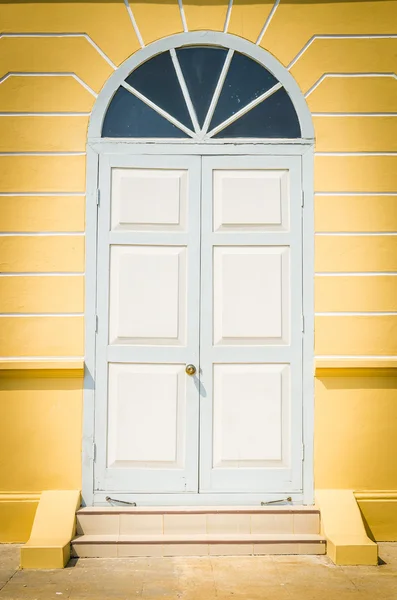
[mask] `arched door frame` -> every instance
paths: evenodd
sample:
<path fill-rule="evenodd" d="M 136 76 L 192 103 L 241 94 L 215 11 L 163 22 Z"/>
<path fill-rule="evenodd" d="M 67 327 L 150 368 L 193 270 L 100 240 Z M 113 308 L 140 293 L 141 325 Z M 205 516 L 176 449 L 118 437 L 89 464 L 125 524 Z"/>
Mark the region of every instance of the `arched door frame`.
<path fill-rule="evenodd" d="M 218 32 L 204 31 L 178 34 L 158 40 L 138 51 L 124 62 L 109 78 L 99 94 L 92 111 L 88 129 L 87 152 L 86 219 L 86 272 L 85 329 L 85 360 L 82 465 L 82 486 L 83 504 L 91 506 L 94 500 L 94 472 L 95 450 L 94 426 L 95 406 L 95 371 L 97 322 L 96 309 L 97 279 L 97 212 L 100 201 L 98 186 L 99 158 L 100 154 L 181 154 L 214 155 L 219 154 L 301 156 L 302 171 L 303 273 L 303 306 L 302 327 L 304 327 L 303 346 L 303 503 L 311 505 L 314 501 L 313 445 L 314 429 L 314 237 L 313 162 L 314 132 L 311 114 L 299 86 L 285 67 L 270 53 L 248 41 L 233 35 Z M 297 113 L 303 137 L 296 139 L 241 139 L 241 141 L 212 139 L 198 142 L 193 139 L 133 139 L 124 138 L 110 139 L 101 137 L 102 123 L 111 99 L 122 81 L 138 66 L 159 53 L 187 45 L 216 45 L 243 53 L 260 63 L 277 78 L 289 94 Z"/>

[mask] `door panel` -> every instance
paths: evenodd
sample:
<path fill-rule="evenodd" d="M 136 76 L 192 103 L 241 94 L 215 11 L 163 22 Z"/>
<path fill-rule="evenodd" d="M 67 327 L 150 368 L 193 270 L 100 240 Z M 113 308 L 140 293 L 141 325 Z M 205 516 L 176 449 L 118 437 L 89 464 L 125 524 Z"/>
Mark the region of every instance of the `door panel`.
<path fill-rule="evenodd" d="M 288 453 L 287 445 L 289 438 L 289 420 L 290 408 L 289 369 L 288 365 L 240 364 L 214 364 L 214 432 L 213 467 L 254 467 L 278 467 Z"/>
<path fill-rule="evenodd" d="M 108 464 L 109 468 L 162 468 L 183 468 L 185 456 L 186 384 L 185 365 L 109 364 L 109 401 Z"/>
<path fill-rule="evenodd" d="M 214 214 L 213 231 L 274 231 L 287 230 L 289 226 L 289 181 L 288 170 L 273 170 L 269 169 L 262 171 L 243 169 L 233 170 L 224 169 L 213 171 L 213 192 Z"/>
<path fill-rule="evenodd" d="M 232 247 L 219 246 L 214 248 L 214 272 L 213 276 L 214 294 L 214 345 L 223 344 L 242 345 L 288 343 L 289 333 L 289 249 L 284 247 Z"/>
<path fill-rule="evenodd" d="M 124 245 L 111 247 L 110 272 L 110 343 L 143 344 L 186 345 L 187 301 L 187 247 L 143 246 Z"/>
<path fill-rule="evenodd" d="M 153 231 L 178 231 L 186 229 L 188 190 L 188 174 L 187 170 L 141 169 L 137 168 L 131 169 L 120 169 L 114 168 L 112 174 L 112 188 L 113 192 L 111 212 L 111 229 L 116 230 Z"/>
<path fill-rule="evenodd" d="M 200 351 L 201 383 L 206 396 L 201 398 L 200 453 L 200 487 L 202 492 L 292 492 L 302 490 L 301 445 L 302 441 L 302 300 L 301 207 L 301 172 L 300 157 L 203 157 L 202 230 L 201 344 Z"/>
<path fill-rule="evenodd" d="M 199 395 L 197 381 L 185 373 L 186 363 L 199 364 L 200 195 L 200 157 L 149 157 L 108 155 L 101 157 L 100 174 L 101 203 L 98 215 L 98 315 L 96 393 L 96 434 L 97 456 L 95 467 L 95 489 L 124 493 L 198 492 L 198 451 Z"/>

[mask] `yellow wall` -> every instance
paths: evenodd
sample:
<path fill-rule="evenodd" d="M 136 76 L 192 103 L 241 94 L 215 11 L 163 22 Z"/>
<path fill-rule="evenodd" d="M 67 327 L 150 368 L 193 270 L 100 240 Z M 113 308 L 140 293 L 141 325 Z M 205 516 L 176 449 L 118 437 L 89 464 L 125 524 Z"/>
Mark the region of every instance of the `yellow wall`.
<path fill-rule="evenodd" d="M 184 30 L 177 0 L 129 0 L 136 23 L 135 30 L 123 0 L 52 2 L 16 2 L 0 3 L 0 23 L 4 34 L 0 39 L 0 267 L 5 276 L 0 278 L 0 362 L 4 367 L 4 359 L 23 357 L 25 369 L 32 357 L 83 357 L 85 139 L 89 115 L 97 94 L 114 69 L 144 44 Z M 282 0 L 274 11 L 262 39 L 259 35 L 274 6 L 273 0 L 234 0 L 227 31 L 258 43 L 276 56 L 290 71 L 307 97 L 316 132 L 316 153 L 315 162 L 315 222 L 316 234 L 316 354 L 320 356 L 397 356 L 397 315 L 379 315 L 381 311 L 397 312 L 397 267 L 396 237 L 384 234 L 397 231 L 397 156 L 383 154 L 397 151 L 397 85 L 395 56 L 397 51 L 397 1 Z M 0 493 L 20 510 L 23 494 L 80 486 L 82 379 L 55 370 L 32 372 L 22 370 L 4 371 L 0 378 Z M 342 372 L 336 377 L 321 377 L 316 380 L 315 451 L 315 479 L 317 488 L 345 488 L 369 491 L 389 490 L 388 503 L 397 489 L 397 472 L 394 465 L 397 406 L 397 377 L 367 377 L 365 371 Z M 227 0 L 182 0 L 188 30 L 207 29 L 223 31 L 227 10 Z M 25 512 L 30 520 L 35 500 L 30 498 Z M 369 520 L 375 522 L 372 504 Z M 3 537 L 10 540 L 10 529 Z"/>

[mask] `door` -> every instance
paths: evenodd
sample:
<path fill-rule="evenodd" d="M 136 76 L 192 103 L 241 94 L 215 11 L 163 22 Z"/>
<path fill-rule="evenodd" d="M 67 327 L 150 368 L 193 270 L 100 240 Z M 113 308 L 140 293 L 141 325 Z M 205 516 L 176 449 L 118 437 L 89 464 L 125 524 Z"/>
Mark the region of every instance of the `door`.
<path fill-rule="evenodd" d="M 292 492 L 302 490 L 302 272 L 301 157 L 224 156 L 220 157 L 202 157 L 202 257 L 200 363 L 202 388 L 206 393 L 201 398 L 200 452 L 200 488 L 202 492 Z"/>
<path fill-rule="evenodd" d="M 300 156 L 111 156 L 101 157 L 100 180 L 101 199 L 98 228 L 98 318 L 96 384 L 96 439 L 95 490 L 108 492 L 167 494 L 193 494 L 299 492 L 302 488 L 302 280 L 301 162 Z M 184 372 L 188 363 L 197 367 L 192 378 Z"/>
<path fill-rule="evenodd" d="M 199 364 L 199 313 L 200 157 L 138 157 L 113 155 L 101 157 L 99 185 L 101 194 L 98 222 L 97 312 L 98 316 L 96 378 L 95 436 L 96 442 L 95 489 L 119 492 L 198 492 L 198 468 L 199 389 L 196 378 L 185 374 L 186 363 Z"/>

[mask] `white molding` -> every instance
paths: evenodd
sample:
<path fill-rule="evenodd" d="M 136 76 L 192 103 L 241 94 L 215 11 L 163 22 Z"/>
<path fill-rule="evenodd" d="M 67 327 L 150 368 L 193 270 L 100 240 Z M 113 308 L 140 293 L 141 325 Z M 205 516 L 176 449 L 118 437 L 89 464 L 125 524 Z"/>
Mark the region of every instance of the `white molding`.
<path fill-rule="evenodd" d="M 391 231 L 387 231 L 381 232 L 383 231 L 359 232 L 349 232 L 343 231 L 339 232 L 335 231 L 336 232 L 315 232 L 315 236 L 324 237 L 362 237 L 385 236 L 397 236 L 397 232 Z"/>
<path fill-rule="evenodd" d="M 307 147 L 302 155 L 301 171 L 302 175 L 302 189 L 305 201 L 302 210 L 302 228 L 303 292 L 303 312 L 304 324 L 303 347 L 302 383 L 303 399 L 303 425 L 302 440 L 305 450 L 305 459 L 303 463 L 303 496 L 304 504 L 310 505 L 314 504 L 314 375 L 314 273 L 315 269 L 314 262 L 314 196 L 313 192 L 314 180 L 314 165 L 313 146 Z"/>
<path fill-rule="evenodd" d="M 52 197 L 56 196 L 63 197 L 85 197 L 86 194 L 84 190 L 81 192 L 0 192 L 0 197 L 25 197 L 23 196 L 32 197 Z"/>
<path fill-rule="evenodd" d="M 0 79 L 0 85 L 9 78 L 12 77 L 71 77 L 77 81 L 83 87 L 94 97 L 97 98 L 98 94 L 86 83 L 77 75 L 73 72 L 59 72 L 61 73 L 53 72 L 16 72 L 12 71 L 7 73 L 2 77 Z"/>
<path fill-rule="evenodd" d="M 212 137 L 224 129 L 254 108 L 276 92 L 283 87 L 282 86 L 281 83 L 277 83 L 271 88 L 265 92 L 249 103 L 230 117 L 221 123 L 209 132 L 207 133 L 208 137 Z"/>
<path fill-rule="evenodd" d="M 0 361 L 5 362 L 22 362 L 26 363 L 28 361 L 33 361 L 37 362 L 44 361 L 50 361 L 54 363 L 58 362 L 71 361 L 79 361 L 84 360 L 84 356 L 22 356 L 24 357 L 18 356 L 0 356 Z"/>
<path fill-rule="evenodd" d="M 61 151 L 57 152 L 53 151 L 43 152 L 29 151 L 24 152 L 0 152 L 0 156 L 85 156 L 87 152 L 73 151 Z"/>
<path fill-rule="evenodd" d="M 97 281 L 97 218 L 98 214 L 97 195 L 99 180 L 99 155 L 87 145 L 87 154 L 86 177 L 87 185 L 86 208 L 86 237 L 85 260 L 85 316 L 84 320 L 85 350 L 84 384 L 83 403 L 82 452 L 82 504 L 93 505 L 94 499 L 94 445 L 95 401 L 95 383 L 96 379 L 95 368 L 96 343 Z"/>
<path fill-rule="evenodd" d="M 315 156 L 341 156 L 345 157 L 354 156 L 397 156 L 397 152 L 394 151 L 386 152 L 360 151 L 362 152 L 315 152 Z"/>
<path fill-rule="evenodd" d="M 224 26 L 223 31 L 225 33 L 227 33 L 230 21 L 232 10 L 233 4 L 233 0 L 229 0 L 226 14 Z"/>
<path fill-rule="evenodd" d="M 111 60 L 103 51 L 92 39 L 88 34 L 84 33 L 0 33 L 0 37 L 15 38 L 50 38 L 48 37 L 57 38 L 85 38 L 89 43 L 108 64 L 116 71 L 117 67 Z"/>
<path fill-rule="evenodd" d="M 91 112 L 0 112 L 0 117 L 89 117 L 91 114 Z"/>
<path fill-rule="evenodd" d="M 115 139 L 117 140 L 101 138 L 87 143 L 89 147 L 99 153 L 120 154 L 126 153 L 143 155 L 148 154 L 156 155 L 165 154 L 192 154 L 206 155 L 241 154 L 286 155 L 301 155 L 304 150 L 312 147 L 313 143 L 307 140 L 273 140 L 254 140 L 244 139 L 244 141 L 231 139 L 225 140 L 212 139 L 199 141 L 189 140 L 189 144 L 181 142 L 177 144 L 174 139 L 166 143 L 157 140 Z"/>
<path fill-rule="evenodd" d="M 392 78 L 397 79 L 396 73 L 365 72 L 361 73 L 354 72 L 352 73 L 325 73 L 308 89 L 304 95 L 306 99 L 325 79 L 330 78 L 379 78 L 377 77 L 386 78 Z"/>
<path fill-rule="evenodd" d="M 85 277 L 85 272 L 1 272 L 0 277 Z"/>
<path fill-rule="evenodd" d="M 383 271 L 367 272 L 351 272 L 345 271 L 347 272 L 314 272 L 315 277 L 364 277 L 393 276 L 397 276 L 397 271 L 389 271 L 381 272 Z"/>
<path fill-rule="evenodd" d="M 397 311 L 341 311 L 337 312 L 333 312 L 316 312 L 314 316 L 348 317 L 353 316 L 369 316 L 373 317 L 384 316 L 397 316 Z"/>
<path fill-rule="evenodd" d="M 267 17 L 265 22 L 262 28 L 256 41 L 256 45 L 260 44 L 263 38 L 265 33 L 268 28 L 273 17 L 280 2 L 280 0 L 275 0 L 274 4 L 268 16 Z"/>
<path fill-rule="evenodd" d="M 189 135 L 193 138 L 196 137 L 194 132 L 180 122 L 167 112 L 161 108 L 137 90 L 125 81 L 123 81 L 119 84 L 123 87 L 130 93 L 135 96 L 175 126 Z"/>
<path fill-rule="evenodd" d="M 196 134 L 199 134 L 200 130 L 200 126 L 198 122 L 195 110 L 185 80 L 175 49 L 171 49 L 170 52 L 171 57 L 176 74 L 189 114 L 191 120 Z"/>
<path fill-rule="evenodd" d="M 0 313 L 0 319 L 9 317 L 14 318 L 22 317 L 26 318 L 27 317 L 31 318 L 42 317 L 84 317 L 84 313 L 80 312 L 72 313 L 43 313 L 31 312 L 29 313 Z"/>
<path fill-rule="evenodd" d="M 267 493 L 205 493 L 195 494 L 191 493 L 173 494 L 168 493 L 158 494 L 128 493 L 124 493 L 117 491 L 100 492 L 96 491 L 94 495 L 93 506 L 110 506 L 105 498 L 109 495 L 111 496 L 115 495 L 121 499 L 128 502 L 136 502 L 138 506 L 154 506 L 158 507 L 167 506 L 226 506 L 230 507 L 235 506 L 253 506 L 260 507 L 261 502 L 276 501 L 285 501 L 287 496 L 292 498 L 292 505 L 302 505 L 304 498 L 302 494 L 294 492 L 290 493 L 283 492 Z"/>
<path fill-rule="evenodd" d="M 177 49 L 187 45 L 215 45 L 240 52 L 250 57 L 261 64 L 270 71 L 285 89 L 292 101 L 297 114 L 301 129 L 302 139 L 314 139 L 314 129 L 311 114 L 299 86 L 285 67 L 266 50 L 252 43 L 237 36 L 220 32 L 206 31 L 198 31 L 173 35 L 159 40 L 139 50 L 129 58 L 112 74 L 104 85 L 94 105 L 89 124 L 88 135 L 88 140 L 100 138 L 104 116 L 115 91 L 135 68 L 155 55 L 173 48 Z"/>
<path fill-rule="evenodd" d="M 183 0 L 178 0 L 178 3 L 181 19 L 184 32 L 188 32 L 188 28 L 185 14 L 183 4 Z"/>
<path fill-rule="evenodd" d="M 127 11 L 134 30 L 140 45 L 143 47 L 145 46 L 144 42 L 139 29 L 135 18 L 130 5 L 129 0 L 124 0 L 124 3 Z"/>
<path fill-rule="evenodd" d="M 325 192 L 317 191 L 313 194 L 316 196 L 345 196 L 359 197 L 362 196 L 397 196 L 397 192 L 375 192 L 377 191 L 369 192 Z"/>
<path fill-rule="evenodd" d="M 314 34 L 302 48 L 291 62 L 288 64 L 287 69 L 290 70 L 312 44 L 316 39 L 330 39 L 334 40 L 345 39 L 397 39 L 397 34 L 375 34 L 371 35 L 365 34 Z"/>
<path fill-rule="evenodd" d="M 351 118 L 360 117 L 397 117 L 397 112 L 361 112 L 363 113 L 358 112 L 344 113 L 332 112 L 334 113 L 326 112 L 312 112 L 312 117 L 323 117 L 327 118 L 338 117 L 344 118 L 345 117 L 353 117 Z"/>
<path fill-rule="evenodd" d="M 52 232 L 24 232 L 18 231 L 20 232 L 0 232 L 0 237 L 68 237 L 73 236 L 85 237 L 85 232 L 69 232 L 71 231 L 63 232 L 56 231 Z"/>
<path fill-rule="evenodd" d="M 230 64 L 234 54 L 234 50 L 229 49 L 218 80 L 214 93 L 212 97 L 211 102 L 206 115 L 202 129 L 202 135 L 204 139 L 209 127 L 217 104 L 230 66 Z"/>
<path fill-rule="evenodd" d="M 360 360 L 365 359 L 363 360 L 370 359 L 370 360 L 377 359 L 382 360 L 397 359 L 397 355 L 315 355 L 315 359 L 355 359 Z"/>

